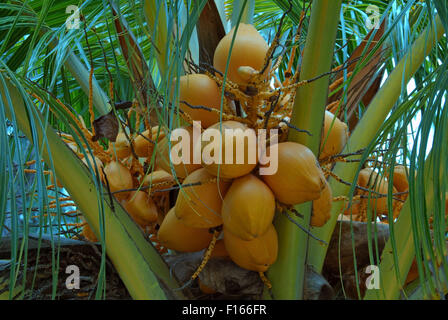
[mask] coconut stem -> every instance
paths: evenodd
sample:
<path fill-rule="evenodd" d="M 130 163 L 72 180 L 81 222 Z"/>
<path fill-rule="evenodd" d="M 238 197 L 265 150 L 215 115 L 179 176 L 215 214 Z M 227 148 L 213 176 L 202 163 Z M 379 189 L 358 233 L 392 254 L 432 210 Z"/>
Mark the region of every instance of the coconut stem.
<path fill-rule="evenodd" d="M 265 276 L 264 272 L 260 271 L 259 274 L 260 278 L 263 282 L 265 286 L 269 289 L 273 288 L 272 287 L 272 285 L 268 278 Z"/>
<path fill-rule="evenodd" d="M 205 267 L 207 263 L 210 259 L 212 253 L 215 247 L 216 242 L 221 232 L 215 229 L 213 233 L 213 237 L 204 255 L 204 257 L 200 265 L 192 276 L 190 281 L 194 281 L 199 275 Z"/>

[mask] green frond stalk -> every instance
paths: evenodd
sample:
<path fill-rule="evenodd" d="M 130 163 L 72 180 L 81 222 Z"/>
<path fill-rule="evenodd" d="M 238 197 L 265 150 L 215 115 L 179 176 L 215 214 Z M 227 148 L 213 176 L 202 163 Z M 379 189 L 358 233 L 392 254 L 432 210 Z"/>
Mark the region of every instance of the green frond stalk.
<path fill-rule="evenodd" d="M 273 285 L 273 294 L 276 299 L 301 299 L 303 295 L 304 277 L 307 252 L 308 235 L 298 228 L 283 216 L 278 216 L 275 221 L 279 236 L 279 253 L 277 262 L 272 266 L 269 272 L 269 277 Z M 332 61 L 340 10 L 342 1 L 328 1 L 322 0 L 313 2 L 311 13 L 311 18 L 304 51 L 301 75 L 301 80 L 311 79 L 331 70 Z M 291 123 L 298 128 L 307 130 L 313 134 L 311 136 L 291 130 L 289 140 L 303 144 L 312 150 L 317 157 L 318 155 L 329 83 L 329 77 L 327 76 L 297 89 Z M 303 221 L 306 228 L 309 226 L 311 214 L 311 202 L 295 207 L 304 217 Z"/>
<path fill-rule="evenodd" d="M 51 127 L 43 127 L 44 120 L 37 109 L 26 107 L 22 94 L 25 94 L 14 86 L 11 80 L 6 79 L 2 76 L 0 80 L 0 93 L 3 98 L 2 103 L 8 118 L 13 119 L 11 112 L 14 112 L 20 130 L 34 143 L 38 142 L 41 149 L 43 159 L 48 163 L 50 154 L 55 165 L 56 175 L 66 188 L 96 234 L 99 239 L 104 239 L 107 253 L 133 299 L 163 299 L 170 298 L 162 288 L 161 281 L 178 298 L 183 298 L 181 291 L 175 290 L 180 285 L 171 277 L 168 267 L 156 250 L 145 238 L 143 234 L 117 201 L 113 199 L 113 205 L 103 200 L 108 195 L 102 195 L 98 189 L 98 185 L 81 162 L 65 145 Z M 100 215 L 103 211 L 104 225 L 105 234 L 100 234 Z M 33 142 L 33 137 L 31 124 L 34 124 L 38 140 Z"/>
<path fill-rule="evenodd" d="M 158 68 L 163 78 L 169 69 L 167 64 L 169 44 L 168 27 L 167 14 L 168 16 L 167 6 L 166 2 L 162 0 L 144 0 L 144 13 L 147 23 L 148 29 L 152 44 L 155 48 L 154 49 L 158 64 Z"/>
<path fill-rule="evenodd" d="M 382 254 L 379 269 L 380 289 L 367 289 L 364 299 L 369 300 L 377 300 L 390 299 L 395 300 L 399 298 L 400 292 L 410 269 L 415 255 L 415 248 L 413 244 L 413 237 L 410 202 L 407 200 L 400 213 L 400 217 L 394 226 L 395 232 L 395 249 L 398 256 L 398 267 L 400 271 L 400 275 L 398 276 L 395 271 L 395 266 L 396 262 L 394 257 L 391 239 L 387 242 Z"/>
<path fill-rule="evenodd" d="M 69 48 L 68 55 L 64 65 L 70 72 L 76 80 L 84 92 L 88 97 L 89 93 L 89 72 L 74 53 Z M 109 99 L 99 85 L 95 78 L 93 78 L 92 85 L 92 89 L 93 105 L 97 111 L 100 115 L 104 115 L 110 112 L 111 108 L 110 104 L 108 102 Z"/>
<path fill-rule="evenodd" d="M 398 64 L 378 92 L 350 137 L 347 144 L 342 153 L 353 152 L 365 148 L 370 141 L 375 137 L 379 128 L 397 101 L 402 91 L 402 87 L 407 84 L 412 77 L 422 64 L 427 55 L 429 55 L 432 49 L 443 34 L 444 30 L 440 18 L 437 16 L 434 20 L 433 24 L 426 28 Z M 340 201 L 333 204 L 331 219 L 321 228 L 313 228 L 313 233 L 319 238 L 327 242 L 331 239 L 332 234 L 343 205 Z M 310 241 L 308 251 L 314 253 L 309 256 L 309 263 L 318 271 L 322 270 L 327 248 L 316 241 Z M 353 181 L 356 176 L 358 168 L 358 163 L 338 163 L 334 169 L 334 173 L 346 181 Z M 350 187 L 339 183 L 334 179 L 330 179 L 330 185 L 333 191 L 333 196 L 344 196 L 349 193 Z"/>

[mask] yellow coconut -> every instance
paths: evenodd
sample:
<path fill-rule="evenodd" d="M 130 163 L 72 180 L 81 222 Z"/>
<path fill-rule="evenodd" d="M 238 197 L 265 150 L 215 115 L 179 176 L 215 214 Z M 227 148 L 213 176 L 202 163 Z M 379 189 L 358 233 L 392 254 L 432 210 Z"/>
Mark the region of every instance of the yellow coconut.
<path fill-rule="evenodd" d="M 313 211 L 311 219 L 311 226 L 316 227 L 321 227 L 330 219 L 331 215 L 331 211 L 333 200 L 332 192 L 330 186 L 325 179 L 325 186 L 319 198 L 313 201 Z"/>
<path fill-rule="evenodd" d="M 185 224 L 192 227 L 201 228 L 209 228 L 218 226 L 222 224 L 221 212 L 222 202 L 222 197 L 224 197 L 230 184 L 221 180 L 219 183 L 210 181 L 217 178 L 209 174 L 203 167 L 190 174 L 183 182 L 183 187 L 179 192 L 176 202 L 176 216 Z"/>
<path fill-rule="evenodd" d="M 394 166 L 393 179 L 393 185 L 395 190 L 400 193 L 409 191 L 409 181 L 408 183 L 409 168 L 401 165 Z M 393 200 L 393 211 L 394 219 L 398 217 L 405 201 L 406 201 L 409 193 L 404 193 L 395 196 L 403 201 Z"/>
<path fill-rule="evenodd" d="M 256 133 L 254 129 L 248 127 L 244 124 L 234 121 L 224 121 L 222 124 L 222 131 L 220 123 L 215 124 L 203 132 L 201 139 L 202 141 L 202 165 L 209 172 L 215 176 L 218 176 L 218 170 L 220 178 L 231 179 L 243 176 L 251 172 L 257 164 L 257 142 Z M 214 137 L 218 137 L 216 141 Z"/>
<path fill-rule="evenodd" d="M 173 176 L 163 170 L 158 170 L 152 172 L 144 177 L 142 181 L 142 186 L 149 187 L 146 191 L 149 193 L 152 193 L 158 190 L 166 189 L 170 187 L 175 184 L 175 180 Z M 159 192 L 155 193 L 155 195 L 160 195 L 165 194 L 169 191 Z"/>
<path fill-rule="evenodd" d="M 110 143 L 109 146 L 109 152 L 114 155 L 115 155 L 115 151 L 118 159 L 123 159 L 127 157 L 131 154 L 131 146 L 129 141 L 125 133 L 121 132 L 117 135 L 115 143 Z M 128 134 L 129 138 L 131 137 Z"/>
<path fill-rule="evenodd" d="M 388 194 L 388 181 L 371 168 L 366 168 L 360 171 L 357 183 L 361 187 L 370 190 L 370 199 L 368 199 L 369 195 L 369 191 L 359 190 L 354 194 L 363 197 L 359 200 L 352 201 L 352 206 L 350 209 L 346 209 L 344 214 L 350 214 L 350 210 L 352 210 L 352 214 L 365 216 L 368 207 L 370 207 L 373 213 L 377 215 L 387 215 L 388 213 L 387 197 L 379 194 Z M 393 188 L 392 193 L 397 192 L 394 186 Z"/>
<path fill-rule="evenodd" d="M 228 79 L 238 84 L 247 84 L 250 77 L 244 76 L 248 73 L 244 67 L 248 67 L 259 72 L 264 66 L 265 57 L 269 47 L 267 43 L 253 25 L 240 23 L 238 27 L 237 33 L 232 47 L 228 71 L 227 74 Z M 235 27 L 221 39 L 215 51 L 213 63 L 215 68 L 223 73 L 226 71 L 226 66 L 235 29 Z M 266 68 L 266 75 L 270 69 Z"/>
<path fill-rule="evenodd" d="M 271 224 L 263 235 L 250 241 L 245 241 L 234 235 L 224 227 L 224 240 L 225 246 L 233 262 L 245 269 L 260 272 L 264 272 L 276 261 L 278 252 L 278 242 L 277 233 L 273 225 Z"/>
<path fill-rule="evenodd" d="M 194 127 L 190 126 L 183 129 L 187 130 L 190 141 L 190 150 L 189 148 L 190 158 L 185 163 L 173 164 L 170 160 L 170 153 L 172 149 L 176 147 L 178 143 L 182 143 L 182 139 L 180 138 L 176 141 L 171 141 L 171 150 L 169 144 L 169 136 L 165 136 L 157 145 L 156 151 L 157 153 L 156 163 L 159 168 L 164 170 L 169 173 L 176 174 L 177 177 L 183 179 L 192 172 L 202 167 L 200 163 L 194 163 L 193 159 L 194 149 L 193 128 Z M 179 152 L 179 157 L 182 157 L 182 151 Z M 172 171 L 171 165 L 174 169 Z M 196 161 L 200 162 L 200 160 Z"/>
<path fill-rule="evenodd" d="M 154 141 L 158 141 L 162 140 L 165 136 L 165 130 L 163 128 L 159 128 L 159 126 L 153 126 L 151 129 L 152 135 L 151 139 Z"/>
<path fill-rule="evenodd" d="M 343 149 L 347 142 L 348 136 L 348 130 L 347 125 L 336 117 L 330 111 L 325 111 L 324 130 L 321 140 L 321 150 L 319 158 L 322 159 L 341 153 Z"/>
<path fill-rule="evenodd" d="M 220 110 L 221 106 L 221 92 L 215 81 L 205 74 L 191 74 L 180 77 L 180 91 L 179 93 L 180 109 L 189 115 L 192 120 L 199 121 L 201 122 L 202 127 L 207 128 L 215 123 L 219 122 L 219 113 L 201 108 L 193 108 L 197 106 L 200 106 L 217 110 Z M 183 103 L 184 100 L 187 103 Z"/>
<path fill-rule="evenodd" d="M 159 242 L 166 248 L 182 252 L 195 252 L 207 248 L 212 239 L 212 232 L 211 234 L 207 228 L 193 228 L 185 225 L 176 217 L 175 208 L 172 208 L 165 217 L 158 231 L 157 237 Z"/>
<path fill-rule="evenodd" d="M 158 216 L 157 208 L 154 202 L 148 195 L 148 194 L 142 191 L 135 191 L 130 193 L 129 198 L 122 201 L 123 206 L 126 210 L 137 223 L 143 228 L 150 225 L 157 220 Z"/>
<path fill-rule="evenodd" d="M 306 146 L 292 142 L 283 142 L 268 148 L 267 153 L 272 154 L 276 150 L 272 148 L 278 148 L 278 168 L 277 172 L 271 175 L 262 175 L 261 177 L 268 185 L 274 193 L 277 200 L 286 204 L 298 204 L 318 199 L 325 185 L 322 172 L 314 155 Z M 262 165 L 264 168 L 271 164 Z"/>
<path fill-rule="evenodd" d="M 222 215 L 225 229 L 244 240 L 251 240 L 264 234 L 272 223 L 275 212 L 275 198 L 273 193 L 265 183 L 251 174 L 234 180 L 224 199 L 222 207 Z"/>
<path fill-rule="evenodd" d="M 140 134 L 138 134 L 135 138 L 133 142 L 133 147 L 135 152 L 138 157 L 150 157 L 152 153 L 154 146 L 154 144 L 150 141 L 152 138 L 152 132 L 150 136 L 149 131 L 148 129 Z"/>
<path fill-rule="evenodd" d="M 409 186 L 408 179 L 409 169 L 404 166 L 400 165 L 394 167 L 393 178 L 393 184 L 395 188 L 396 188 L 398 192 L 404 192 L 409 190 Z"/>
<path fill-rule="evenodd" d="M 366 168 L 361 170 L 358 181 L 359 185 L 365 188 L 368 188 L 378 193 L 383 194 L 388 194 L 388 183 L 384 176 L 383 178 L 377 173 L 370 168 Z M 388 214 L 387 197 L 379 197 L 379 195 L 374 193 L 370 193 L 372 210 L 376 208 L 376 214 Z M 366 191 L 360 192 L 365 195 L 370 194 Z M 394 189 L 393 192 L 397 192 Z M 364 200 L 367 201 L 367 199 Z"/>
<path fill-rule="evenodd" d="M 119 162 L 115 161 L 111 161 L 105 166 L 104 171 L 106 175 L 109 185 L 110 191 L 114 192 L 133 188 L 133 179 L 131 173 L 128 168 L 124 166 Z M 130 192 L 121 192 L 114 194 L 117 199 L 122 201 L 128 197 Z"/>

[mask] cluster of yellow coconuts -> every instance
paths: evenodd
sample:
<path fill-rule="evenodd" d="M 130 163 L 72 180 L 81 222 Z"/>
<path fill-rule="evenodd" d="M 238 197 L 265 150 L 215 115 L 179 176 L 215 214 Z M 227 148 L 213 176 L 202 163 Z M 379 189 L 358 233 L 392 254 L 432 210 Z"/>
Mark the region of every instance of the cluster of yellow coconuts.
<path fill-rule="evenodd" d="M 226 150 L 231 149 L 236 150 L 238 141 L 244 141 L 245 162 L 239 164 L 233 163 L 210 164 L 203 160 L 201 164 L 193 164 L 194 141 L 191 141 L 190 162 L 173 165 L 169 160 L 168 135 L 157 146 L 157 165 L 183 179 L 184 187 L 180 189 L 175 205 L 168 213 L 159 228 L 157 237 L 161 244 L 170 249 L 178 251 L 197 251 L 207 248 L 212 238 L 211 228 L 223 227 L 223 231 L 218 242 L 233 261 L 242 268 L 260 272 L 264 272 L 276 261 L 278 249 L 277 233 L 273 223 L 277 203 L 291 206 L 313 200 L 312 226 L 322 226 L 329 219 L 332 202 L 332 193 L 316 158 L 312 151 L 305 146 L 294 142 L 280 141 L 275 147 L 278 154 L 278 170 L 272 175 L 257 175 L 256 168 L 270 165 L 248 161 L 249 155 L 247 140 L 239 140 L 236 136 L 226 139 L 225 129 L 253 130 L 255 136 L 257 132 L 246 123 L 231 120 L 219 122 L 219 113 L 189 106 L 202 106 L 219 110 L 221 105 L 221 86 L 211 77 L 206 74 L 191 74 L 180 77 L 179 95 L 180 108 L 191 120 L 200 121 L 204 130 L 202 134 L 207 135 L 207 130 L 222 130 L 221 155 L 224 160 Z M 241 70 L 248 67 L 254 70 L 261 70 L 269 46 L 253 26 L 241 24 L 235 38 L 227 74 L 228 80 L 241 87 L 248 85 Z M 341 151 L 347 139 L 347 126 L 327 111 L 325 118 L 325 135 L 333 126 L 320 157 L 328 157 Z M 234 29 L 221 40 L 216 49 L 213 66 L 217 70 L 224 73 Z M 192 134 L 192 125 L 184 128 Z M 274 146 L 270 145 L 266 150 L 268 155 Z M 175 148 L 176 142 L 171 143 Z"/>
<path fill-rule="evenodd" d="M 164 133 L 157 126 L 152 128 L 149 134 L 149 130 L 144 132 L 140 135 L 135 136 L 132 142 L 129 142 L 129 138 L 121 131 L 117 136 L 116 141 L 114 146 L 110 145 L 109 152 L 112 156 L 112 160 L 104 163 L 96 156 L 87 155 L 85 158 L 81 153 L 75 151 L 82 159 L 84 165 L 92 167 L 95 171 L 95 165 L 98 170 L 101 181 L 108 186 L 110 191 L 126 210 L 137 224 L 144 230 L 148 228 L 152 228 L 163 216 L 157 206 L 158 199 L 168 193 L 162 192 L 155 194 L 150 194 L 157 189 L 159 184 L 171 186 L 174 182 L 172 175 L 162 170 L 155 170 L 147 175 L 140 175 L 138 179 L 132 172 L 133 167 L 131 151 L 133 150 L 140 159 L 144 159 L 151 158 L 154 147 L 152 141 L 160 140 L 164 137 Z M 90 227 L 86 224 L 83 229 L 82 235 L 89 240 L 93 241 L 97 241 L 95 236 Z M 69 147 L 76 148 L 74 145 Z M 143 138 L 144 135 L 147 139 Z"/>
<path fill-rule="evenodd" d="M 208 248 L 213 236 L 213 230 L 223 230 L 213 252 L 213 256 L 227 257 L 241 267 L 253 271 L 264 272 L 276 261 L 278 249 L 277 233 L 273 221 L 278 203 L 290 206 L 313 200 L 311 226 L 322 226 L 329 219 L 332 202 L 332 192 L 315 155 L 306 146 L 283 139 L 274 145 L 269 145 L 266 150 L 268 155 L 274 147 L 278 155 L 278 170 L 272 175 L 257 175 L 256 168 L 270 165 L 256 161 L 249 163 L 248 146 L 244 145 L 245 161 L 241 163 L 193 163 L 194 144 L 191 140 L 190 161 L 175 165 L 170 160 L 170 148 L 175 146 L 177 142 L 170 142 L 170 135 L 156 127 L 142 133 L 148 140 L 139 135 L 131 143 L 124 133 L 118 134 L 113 151 L 116 158 L 104 165 L 105 178 L 100 170 L 101 179 L 107 183 L 111 191 L 137 223 L 143 228 L 159 225 L 156 241 L 165 248 L 181 252 L 194 252 Z M 222 83 L 207 74 L 188 74 L 179 78 L 179 94 L 180 108 L 192 121 L 200 121 L 203 129 L 202 135 L 206 135 L 208 130 L 215 129 L 222 130 L 222 157 L 225 158 L 225 150 L 231 148 L 235 157 L 239 139 L 235 136 L 231 139 L 225 139 L 225 129 L 254 130 L 250 123 L 231 120 L 219 122 L 220 116 Z M 248 74 L 262 69 L 269 46 L 253 25 L 240 24 L 233 46 L 227 73 L 228 81 L 238 88 L 245 88 L 250 85 Z M 321 149 L 320 159 L 340 153 L 347 140 L 347 126 L 327 110 L 322 136 L 327 138 Z M 157 193 L 153 193 L 155 187 L 174 185 L 178 179 L 182 181 L 175 205 L 166 214 L 157 208 Z M 224 74 L 235 27 L 221 40 L 216 49 L 212 66 L 218 71 Z M 138 178 L 132 174 L 132 148 L 140 160 L 149 158 L 156 152 L 155 170 Z M 218 111 L 214 112 L 203 108 L 191 108 L 191 106 L 201 106 Z M 183 128 L 193 135 L 193 126 Z M 99 168 L 103 166 L 99 159 L 93 158 Z M 143 187 L 147 189 L 135 191 L 125 191 Z M 89 229 L 85 228 L 84 236 L 88 237 Z M 233 103 L 231 98 L 225 97 L 227 103 Z M 157 141 L 156 148 L 149 140 Z"/>

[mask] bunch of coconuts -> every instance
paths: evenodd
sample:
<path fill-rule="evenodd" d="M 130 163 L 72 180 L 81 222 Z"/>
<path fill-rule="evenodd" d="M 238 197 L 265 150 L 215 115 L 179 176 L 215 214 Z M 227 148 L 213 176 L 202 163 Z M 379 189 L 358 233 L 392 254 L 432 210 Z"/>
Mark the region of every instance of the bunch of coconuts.
<path fill-rule="evenodd" d="M 179 107 L 189 121 L 200 121 L 202 128 L 199 148 L 202 152 L 207 146 L 201 137 L 209 136 L 209 130 L 218 130 L 222 133 L 221 158 L 225 159 L 226 150 L 233 149 L 234 162 L 217 164 L 202 156 L 200 164 L 192 160 L 198 142 L 190 139 L 190 160 L 174 165 L 170 160 L 170 152 L 178 142 L 170 140 L 170 136 L 157 126 L 129 139 L 129 134 L 119 133 L 113 146 L 107 149 L 110 159 L 81 155 L 74 143 L 67 143 L 82 159 L 87 166 L 97 167 L 101 180 L 107 184 L 110 190 L 140 227 L 153 232 L 158 224 L 157 236 L 151 238 L 161 250 L 169 249 L 181 252 L 195 252 L 208 248 L 213 238 L 213 230 L 222 230 L 210 256 L 230 259 L 243 268 L 264 273 L 276 260 L 278 249 L 277 232 L 273 224 L 277 204 L 290 206 L 313 201 L 311 226 L 322 227 L 330 217 L 332 202 L 332 191 L 314 154 L 304 145 L 286 141 L 286 135 L 278 134 L 279 142 L 271 142 L 264 152 L 268 154 L 278 153 L 278 169 L 274 174 L 259 175 L 257 169 L 271 166 L 258 157 L 255 161 L 249 161 L 248 139 L 240 135 L 249 130 L 254 135 L 266 119 L 258 113 L 244 114 L 220 121 L 222 104 L 234 112 L 239 98 L 243 97 L 256 109 L 265 110 L 266 106 L 263 94 L 275 89 L 270 87 L 271 63 L 264 68 L 269 50 L 269 45 L 252 25 L 240 24 L 234 41 L 230 58 L 229 53 L 235 27 L 219 43 L 214 54 L 213 65 L 216 73 L 189 74 L 176 79 L 179 84 Z M 320 162 L 340 153 L 346 144 L 348 136 L 347 126 L 330 112 L 326 110 L 319 158 Z M 387 213 L 387 198 L 362 197 L 343 213 L 364 219 L 366 206 L 372 207 L 379 215 Z M 388 183 L 386 178 L 381 178 L 371 167 L 361 170 L 357 184 L 362 187 L 383 194 L 387 193 Z M 174 208 L 164 211 L 158 205 L 161 197 L 168 196 L 167 192 L 154 192 L 176 184 L 179 179 L 182 183 Z M 407 177 L 403 167 L 395 167 L 393 192 L 403 192 L 408 190 Z M 146 161 L 152 158 L 156 151 L 156 163 L 153 172 L 136 174 L 134 156 Z M 290 119 L 292 115 L 293 94 L 285 94 L 281 99 L 280 107 L 284 109 L 284 119 Z M 233 92 L 222 97 L 224 73 Z M 96 241 L 96 236 L 86 224 L 82 234 L 89 240 Z M 245 161 L 237 163 L 235 150 L 242 148 Z M 225 137 L 226 128 L 238 133 L 229 139 Z M 183 127 L 193 137 L 193 125 Z M 366 191 L 358 190 L 356 195 L 366 195 Z M 259 89 L 254 79 L 261 79 Z M 125 191 L 143 187 L 142 190 Z M 394 217 L 399 211 L 394 208 Z M 152 141 L 157 141 L 156 149 Z"/>
<path fill-rule="evenodd" d="M 227 256 L 242 268 L 264 273 L 276 260 L 278 249 L 277 232 L 273 224 L 277 203 L 285 205 L 296 205 L 313 200 L 312 226 L 322 226 L 330 217 L 332 194 L 330 187 L 313 152 L 303 145 L 282 140 L 265 148 L 266 154 L 278 153 L 278 169 L 274 174 L 259 175 L 257 169 L 271 166 L 263 161 L 249 161 L 250 154 L 247 137 L 237 136 L 251 130 L 253 135 L 257 135 L 257 126 L 249 121 L 238 121 L 237 116 L 232 120 L 220 121 L 222 82 L 211 74 L 189 74 L 178 78 L 180 108 L 192 121 L 200 121 L 203 130 L 199 144 L 202 151 L 207 147 L 206 141 L 210 130 L 220 130 L 222 134 L 220 154 L 225 160 L 226 150 L 233 150 L 234 161 L 237 148 L 243 148 L 244 162 L 214 163 L 201 152 L 201 163 L 194 163 L 193 155 L 198 142 L 190 139 L 190 159 L 184 163 L 174 164 L 170 162 L 170 148 L 176 148 L 177 141 L 169 141 L 169 135 L 163 138 L 157 146 L 157 166 L 183 180 L 183 187 L 179 191 L 175 206 L 168 212 L 158 230 L 157 239 L 164 247 L 181 252 L 194 252 L 207 248 L 212 240 L 210 229 L 223 227 L 217 245 L 222 256 Z M 240 24 L 234 42 L 227 72 L 228 81 L 243 92 L 250 84 L 247 80 L 247 70 L 261 71 L 269 46 L 263 38 L 252 25 Z M 330 113 L 326 111 L 324 130 L 326 142 L 322 149 L 321 157 L 326 157 L 339 153 L 345 145 L 347 138 L 347 126 Z M 213 65 L 217 71 L 224 75 L 229 54 L 229 50 L 235 27 L 220 42 L 215 51 Z M 223 97 L 229 106 L 234 102 L 229 96 Z M 226 129 L 232 129 L 233 136 L 226 138 Z M 193 125 L 183 128 L 193 135 Z M 239 145 L 238 141 L 245 141 L 244 146 Z M 255 96 L 253 101 L 262 101 Z M 198 105 L 206 108 L 191 108 Z"/>

